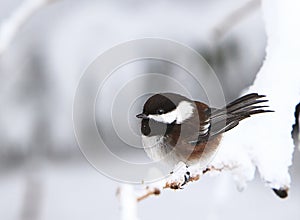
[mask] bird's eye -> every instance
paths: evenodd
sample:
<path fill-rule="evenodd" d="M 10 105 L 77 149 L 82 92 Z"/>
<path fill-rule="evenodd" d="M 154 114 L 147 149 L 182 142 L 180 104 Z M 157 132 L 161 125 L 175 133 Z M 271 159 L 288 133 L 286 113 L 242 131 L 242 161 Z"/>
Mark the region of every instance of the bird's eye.
<path fill-rule="evenodd" d="M 162 109 L 158 109 L 157 112 L 157 114 L 163 114 L 164 112 L 164 110 Z"/>

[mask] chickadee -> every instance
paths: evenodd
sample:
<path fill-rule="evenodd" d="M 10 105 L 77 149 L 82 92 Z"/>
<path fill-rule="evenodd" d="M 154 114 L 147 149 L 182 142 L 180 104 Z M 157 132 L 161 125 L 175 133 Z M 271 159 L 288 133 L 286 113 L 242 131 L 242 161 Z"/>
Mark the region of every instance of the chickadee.
<path fill-rule="evenodd" d="M 188 166 L 199 163 L 204 166 L 208 164 L 217 150 L 221 140 L 222 134 L 238 125 L 240 121 L 255 114 L 269 112 L 273 112 L 270 110 L 264 110 L 266 106 L 257 104 L 269 101 L 261 98 L 266 96 L 252 93 L 239 98 L 220 109 L 212 108 L 201 102 L 191 100 L 178 94 L 170 93 L 162 93 L 151 96 L 146 102 L 143 107 L 143 112 L 135 117 L 142 119 L 141 123 L 142 143 L 147 154 L 153 161 L 161 160 L 173 167 L 180 162 L 184 162 Z"/>

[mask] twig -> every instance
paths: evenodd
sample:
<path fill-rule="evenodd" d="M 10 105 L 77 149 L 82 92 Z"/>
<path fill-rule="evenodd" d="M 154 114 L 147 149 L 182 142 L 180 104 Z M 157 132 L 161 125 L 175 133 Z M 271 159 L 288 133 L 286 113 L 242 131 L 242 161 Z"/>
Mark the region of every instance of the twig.
<path fill-rule="evenodd" d="M 246 3 L 246 4 L 232 12 L 226 17 L 218 24 L 213 32 L 215 40 L 216 39 L 217 40 L 221 38 L 235 25 L 250 14 L 252 12 L 259 7 L 259 6 L 261 2 L 260 0 L 250 0 L 250 1 Z"/>
<path fill-rule="evenodd" d="M 153 190 L 149 190 L 146 192 L 147 193 L 137 198 L 137 202 L 139 202 L 147 198 L 152 195 L 160 195 L 161 191 L 157 188 L 153 188 Z"/>
<path fill-rule="evenodd" d="M 34 174 L 29 174 L 26 178 L 26 182 L 24 198 L 22 210 L 21 215 L 21 219 L 24 220 L 36 220 L 40 218 L 40 214 L 41 210 L 43 196 L 42 193 L 43 189 L 42 187 L 42 183 L 39 177 L 38 176 L 34 176 Z"/>
<path fill-rule="evenodd" d="M 54 1 L 56 0 L 25 0 L 25 1 L 21 3 L 17 9 L 11 14 L 11 16 L 4 20 L 0 26 L 0 56 L 2 55 L 9 46 L 17 33 L 20 29 L 29 19 L 31 17 L 40 9 L 49 3 Z"/>
<path fill-rule="evenodd" d="M 212 166 L 211 166 L 205 169 L 195 169 L 191 171 L 190 175 L 191 175 L 189 179 L 187 181 L 183 181 L 184 178 L 178 178 L 178 174 L 174 173 L 167 179 L 161 181 L 152 185 L 151 184 L 146 186 L 144 190 L 142 191 L 141 195 L 136 198 L 137 202 L 139 202 L 148 198 L 153 195 L 156 196 L 160 195 L 162 191 L 166 189 L 179 190 L 183 190 L 183 182 L 185 187 L 189 184 L 187 183 L 194 182 L 200 180 L 200 177 L 207 173 L 217 171 L 217 172 L 221 172 L 225 170 L 235 169 L 237 167 L 231 167 L 227 165 L 225 165 L 219 168 Z"/>

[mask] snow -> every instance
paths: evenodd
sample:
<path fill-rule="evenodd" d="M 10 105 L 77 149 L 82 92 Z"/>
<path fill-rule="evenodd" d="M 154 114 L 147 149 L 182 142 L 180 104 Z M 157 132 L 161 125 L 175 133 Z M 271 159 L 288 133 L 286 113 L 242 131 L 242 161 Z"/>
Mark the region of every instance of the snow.
<path fill-rule="evenodd" d="M 295 106 L 300 102 L 300 89 L 299 85 L 300 79 L 299 68 L 300 70 L 299 54 L 300 46 L 299 42 L 300 36 L 300 32 L 298 28 L 300 26 L 299 3 L 292 1 L 283 1 L 279 0 L 275 1 L 265 0 L 262 4 L 266 26 L 268 41 L 266 58 L 262 67 L 257 76 L 253 86 L 244 93 L 255 92 L 266 95 L 271 109 L 276 112 L 255 116 L 248 120 L 243 122 L 236 128 L 226 134 L 222 142 L 222 147 L 212 165 L 219 167 L 222 163 L 230 166 L 237 165 L 232 171 L 234 178 L 237 182 L 238 188 L 244 188 L 246 182 L 253 179 L 254 175 L 254 169 L 257 168 L 262 179 L 269 187 L 277 189 L 289 189 L 291 180 L 288 169 L 292 162 L 294 147 L 291 135 L 292 126 L 295 120 L 294 117 Z"/>

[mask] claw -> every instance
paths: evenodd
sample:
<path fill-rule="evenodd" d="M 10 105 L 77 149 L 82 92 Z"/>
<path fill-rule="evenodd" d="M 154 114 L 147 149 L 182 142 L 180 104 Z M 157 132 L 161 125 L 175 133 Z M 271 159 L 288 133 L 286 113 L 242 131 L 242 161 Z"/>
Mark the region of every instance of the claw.
<path fill-rule="evenodd" d="M 184 176 L 184 181 L 181 185 L 181 187 L 188 183 L 190 179 L 190 173 L 188 170 Z"/>

